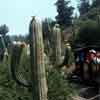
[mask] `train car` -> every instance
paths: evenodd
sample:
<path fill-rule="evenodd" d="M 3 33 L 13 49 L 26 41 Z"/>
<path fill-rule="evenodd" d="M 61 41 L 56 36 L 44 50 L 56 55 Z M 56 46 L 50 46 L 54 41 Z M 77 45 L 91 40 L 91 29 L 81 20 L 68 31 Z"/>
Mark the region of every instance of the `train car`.
<path fill-rule="evenodd" d="M 100 85 L 100 80 L 99 82 L 100 78 L 100 47 L 95 45 L 84 46 L 82 45 L 77 45 L 79 46 L 75 46 L 74 50 L 75 64 L 75 69 L 74 74 L 81 78 L 82 80 L 92 83 L 99 83 Z"/>

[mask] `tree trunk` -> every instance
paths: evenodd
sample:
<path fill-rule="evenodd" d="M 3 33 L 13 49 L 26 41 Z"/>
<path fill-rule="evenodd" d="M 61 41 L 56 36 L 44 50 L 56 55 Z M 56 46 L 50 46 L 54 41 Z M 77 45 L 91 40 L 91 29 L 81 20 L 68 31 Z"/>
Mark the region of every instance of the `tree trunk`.
<path fill-rule="evenodd" d="M 44 58 L 43 54 L 44 52 L 43 38 L 42 35 L 42 25 L 36 21 L 34 17 L 33 17 L 30 23 L 30 28 L 29 26 L 30 30 L 29 28 L 30 34 L 30 49 L 31 65 L 31 72 L 32 82 L 33 100 L 47 100 L 47 90 L 46 75 L 45 69 Z"/>

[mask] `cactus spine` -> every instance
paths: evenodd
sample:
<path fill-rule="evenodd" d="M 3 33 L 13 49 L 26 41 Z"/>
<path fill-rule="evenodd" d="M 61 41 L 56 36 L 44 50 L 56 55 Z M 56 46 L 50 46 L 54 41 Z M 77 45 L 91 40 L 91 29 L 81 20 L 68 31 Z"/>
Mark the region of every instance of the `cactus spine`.
<path fill-rule="evenodd" d="M 60 29 L 58 24 L 56 24 L 53 29 L 53 33 L 54 37 L 53 35 L 54 39 L 54 65 L 56 66 L 60 64 L 61 62 L 61 34 Z"/>
<path fill-rule="evenodd" d="M 32 82 L 33 96 L 33 100 L 47 100 L 47 91 L 46 76 L 45 69 L 44 58 L 43 53 L 44 55 L 44 47 L 43 43 L 42 30 L 42 25 L 36 21 L 34 17 L 33 17 L 30 23 L 30 28 L 29 26 L 30 30 L 29 29 L 30 33 L 30 51 L 31 63 L 31 67 L 32 75 L 31 73 L 32 78 Z"/>

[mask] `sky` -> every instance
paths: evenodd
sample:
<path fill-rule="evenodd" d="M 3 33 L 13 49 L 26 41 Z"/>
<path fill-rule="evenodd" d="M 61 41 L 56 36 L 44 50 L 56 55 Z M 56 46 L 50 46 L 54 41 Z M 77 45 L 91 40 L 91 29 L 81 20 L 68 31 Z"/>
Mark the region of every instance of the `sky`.
<path fill-rule="evenodd" d="M 5 24 L 9 27 L 9 33 L 7 34 L 12 35 L 21 35 L 19 34 L 24 35 L 28 33 L 28 31 L 29 23 L 31 19 L 31 16 L 36 16 L 38 18 L 43 20 L 45 17 L 49 17 L 53 19 L 54 19 L 57 14 L 55 5 L 53 4 L 57 1 L 55 0 L 1 0 L 0 3 L 0 25 Z M 76 2 L 75 1 L 77 0 L 72 0 L 72 3 L 70 3 L 74 6 L 76 6 Z"/>

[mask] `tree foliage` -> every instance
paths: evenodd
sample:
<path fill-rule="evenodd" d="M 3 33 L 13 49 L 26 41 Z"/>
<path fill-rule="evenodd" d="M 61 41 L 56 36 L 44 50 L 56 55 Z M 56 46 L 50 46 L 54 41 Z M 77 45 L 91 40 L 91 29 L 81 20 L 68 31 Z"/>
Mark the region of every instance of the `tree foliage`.
<path fill-rule="evenodd" d="M 80 0 L 80 3 L 78 9 L 79 7 L 80 16 L 88 12 L 90 8 L 89 0 Z"/>
<path fill-rule="evenodd" d="M 8 25 L 7 27 L 5 23 L 4 25 L 1 25 L 0 28 L 0 34 L 4 36 L 9 32 L 9 30 Z"/>
<path fill-rule="evenodd" d="M 77 22 L 78 24 L 78 28 L 76 29 L 78 29 L 75 41 L 75 43 L 81 43 L 87 45 L 99 45 L 100 43 L 100 39 L 99 41 L 100 37 L 100 27 L 99 29 L 100 21 L 100 7 L 97 5 L 99 4 L 100 0 L 91 0 L 92 2 L 90 6 L 89 3 L 89 2 L 88 3 L 88 4 L 87 3 L 87 1 L 89 1 L 89 0 L 80 0 L 81 1 L 80 3 L 80 7 L 84 6 L 83 8 L 84 8 L 83 10 L 85 10 L 87 8 L 86 12 L 84 13 L 85 12 L 80 12 L 81 16 L 79 18 Z M 85 8 L 85 6 L 86 5 L 88 5 L 87 7 Z M 97 3 L 98 1 L 98 4 Z"/>
<path fill-rule="evenodd" d="M 69 27 L 72 23 L 72 16 L 74 8 L 71 6 L 69 6 L 70 2 L 71 1 L 59 0 L 56 2 L 56 4 L 58 15 L 57 14 L 56 19 L 59 25 L 61 25 L 63 27 Z"/>
<path fill-rule="evenodd" d="M 78 43 L 82 43 L 86 45 L 97 45 L 95 44 L 99 45 L 100 43 L 100 30 L 99 26 L 100 24 L 97 22 L 92 20 L 88 20 L 83 22 L 82 22 L 79 30 L 77 34 L 75 42 Z"/>
<path fill-rule="evenodd" d="M 80 1 L 78 7 L 80 15 L 80 19 L 82 20 L 86 20 L 90 19 L 93 20 L 97 20 L 98 15 L 100 15 L 100 5 L 99 7 L 100 3 L 100 0 L 78 0 Z"/>
<path fill-rule="evenodd" d="M 99 7 L 97 8 L 91 8 L 90 11 L 85 14 L 81 16 L 81 19 L 89 20 L 88 19 L 94 20 L 98 20 L 98 15 L 100 15 L 100 8 Z"/>
<path fill-rule="evenodd" d="M 100 0 L 93 0 L 92 7 L 99 7 L 100 5 Z"/>

